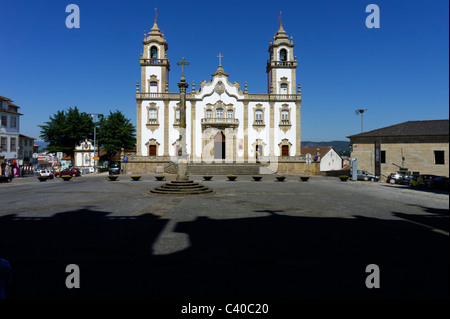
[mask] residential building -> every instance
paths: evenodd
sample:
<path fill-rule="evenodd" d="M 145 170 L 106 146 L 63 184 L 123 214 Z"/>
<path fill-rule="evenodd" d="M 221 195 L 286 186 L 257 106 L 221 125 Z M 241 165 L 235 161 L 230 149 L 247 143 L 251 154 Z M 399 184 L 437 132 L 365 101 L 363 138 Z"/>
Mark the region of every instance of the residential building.
<path fill-rule="evenodd" d="M 336 151 L 333 147 L 329 146 L 330 147 L 302 147 L 300 152 L 304 155 L 311 154 L 312 161 L 320 161 L 320 172 L 335 170 L 339 170 L 342 168 L 343 162 L 342 158 Z"/>
<path fill-rule="evenodd" d="M 15 105 L 11 99 L 1 96 L 0 97 L 0 160 L 13 160 L 18 159 L 19 134 L 20 128 L 20 116 L 24 114 L 18 113 L 19 106 Z"/>
<path fill-rule="evenodd" d="M 403 169 L 411 172 L 449 176 L 449 119 L 442 120 L 410 121 L 362 133 L 349 136 L 351 147 L 351 157 L 357 160 L 358 170 L 365 170 L 375 175 L 382 176 L 382 180 L 386 178 L 389 174 Z"/>
<path fill-rule="evenodd" d="M 18 155 L 18 159 L 23 161 L 23 165 L 32 165 L 33 161 L 34 144 L 35 138 L 26 136 L 22 134 L 19 134 L 19 142 Z"/>

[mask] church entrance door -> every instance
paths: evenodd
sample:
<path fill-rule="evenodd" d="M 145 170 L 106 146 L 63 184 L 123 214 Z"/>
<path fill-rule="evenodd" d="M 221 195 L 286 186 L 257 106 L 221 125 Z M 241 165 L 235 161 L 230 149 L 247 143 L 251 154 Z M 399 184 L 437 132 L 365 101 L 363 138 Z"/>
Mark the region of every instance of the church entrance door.
<path fill-rule="evenodd" d="M 214 140 L 214 159 L 225 159 L 225 136 L 222 132 L 218 132 L 215 137 Z"/>

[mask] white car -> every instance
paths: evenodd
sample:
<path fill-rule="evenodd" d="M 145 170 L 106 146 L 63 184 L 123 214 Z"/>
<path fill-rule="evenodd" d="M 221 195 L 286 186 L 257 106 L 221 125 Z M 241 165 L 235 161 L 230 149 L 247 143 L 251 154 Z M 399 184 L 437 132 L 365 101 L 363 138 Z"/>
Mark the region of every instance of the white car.
<path fill-rule="evenodd" d="M 45 177 L 53 178 L 53 174 L 50 170 L 42 169 L 38 171 L 38 176 Z"/>

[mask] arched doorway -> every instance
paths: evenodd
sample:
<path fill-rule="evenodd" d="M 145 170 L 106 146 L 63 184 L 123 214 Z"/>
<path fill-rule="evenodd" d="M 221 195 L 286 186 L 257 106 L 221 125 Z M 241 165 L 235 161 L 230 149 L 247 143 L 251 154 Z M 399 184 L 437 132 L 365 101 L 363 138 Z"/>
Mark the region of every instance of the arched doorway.
<path fill-rule="evenodd" d="M 225 135 L 220 131 L 215 135 L 214 142 L 214 159 L 225 159 Z"/>

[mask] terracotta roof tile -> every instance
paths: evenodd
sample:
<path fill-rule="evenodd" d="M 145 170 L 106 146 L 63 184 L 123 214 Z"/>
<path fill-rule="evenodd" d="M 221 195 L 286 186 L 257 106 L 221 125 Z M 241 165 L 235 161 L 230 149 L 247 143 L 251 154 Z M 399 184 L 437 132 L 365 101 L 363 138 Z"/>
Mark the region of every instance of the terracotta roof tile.
<path fill-rule="evenodd" d="M 437 120 L 415 121 L 410 121 L 378 129 L 349 136 L 347 138 L 368 137 L 374 137 L 397 136 L 428 136 L 449 135 L 449 119 L 445 120 Z"/>

